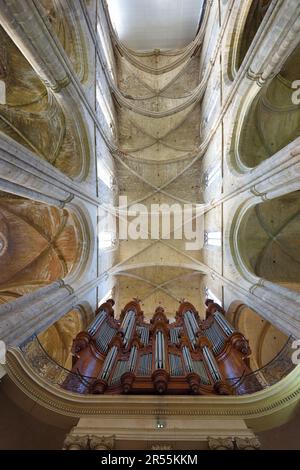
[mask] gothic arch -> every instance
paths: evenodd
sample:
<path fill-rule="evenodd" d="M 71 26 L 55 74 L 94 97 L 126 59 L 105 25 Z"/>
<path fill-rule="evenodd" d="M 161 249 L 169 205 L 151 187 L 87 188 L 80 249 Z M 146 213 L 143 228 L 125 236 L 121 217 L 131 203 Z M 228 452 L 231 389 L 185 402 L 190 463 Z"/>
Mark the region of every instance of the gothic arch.
<path fill-rule="evenodd" d="M 238 118 L 236 120 L 238 123 L 235 127 L 231 151 L 233 159 L 233 164 L 238 167 L 239 171 L 247 171 L 251 168 L 255 168 L 262 162 L 271 157 L 294 140 L 300 135 L 300 108 L 298 104 L 294 104 L 292 99 L 294 91 L 293 82 L 298 79 L 299 75 L 300 51 L 300 45 L 298 45 L 286 61 L 278 74 L 268 83 L 261 87 L 259 87 L 254 84 L 243 101 L 237 114 Z"/>
<path fill-rule="evenodd" d="M 86 329 L 92 318 L 92 310 L 90 305 L 81 305 L 76 306 L 43 332 L 38 335 L 38 339 L 43 348 L 52 359 L 65 368 L 68 369 L 72 369 L 72 356 L 71 351 L 73 340 L 81 330 Z"/>
<path fill-rule="evenodd" d="M 29 63 L 14 43 L 2 28 L 0 28 L 1 49 L 0 54 L 0 79 L 5 85 L 5 98 L 4 103 L 0 105 L 0 130 L 7 135 L 34 153 L 35 156 L 45 161 L 73 179 L 81 180 L 85 178 L 88 172 L 89 156 L 89 148 L 87 134 L 77 103 L 73 102 L 72 98 L 64 99 L 47 89 Z"/>
<path fill-rule="evenodd" d="M 243 206 L 239 212 L 233 225 L 232 246 L 233 255 L 238 268 L 244 277 L 255 284 L 261 279 L 300 292 L 300 261 L 299 257 L 300 205 L 300 190 L 273 199 L 261 202 L 256 200 Z"/>
<path fill-rule="evenodd" d="M 76 8 L 70 8 L 70 5 L 66 2 L 59 0 L 40 0 L 38 7 L 47 19 L 51 30 L 56 35 L 60 43 L 71 62 L 75 72 L 82 83 L 86 81 L 88 74 L 87 48 L 85 42 L 85 38 L 81 27 L 80 20 L 76 13 Z"/>
<path fill-rule="evenodd" d="M 234 24 L 232 28 L 233 32 L 230 39 L 229 52 L 227 59 L 227 72 L 230 80 L 233 80 L 240 68 L 245 57 L 262 22 L 272 1 L 273 0 L 246 0 L 242 2 L 237 2 L 240 4 Z"/>
<path fill-rule="evenodd" d="M 95 250 L 97 235 L 95 232 L 96 229 L 90 216 L 84 205 L 80 202 L 72 201 L 66 205 L 66 209 L 71 213 L 74 218 L 78 232 L 80 235 L 80 252 L 75 266 L 68 274 L 65 279 L 66 283 L 74 288 L 81 283 L 90 269 L 90 268 Z"/>
<path fill-rule="evenodd" d="M 81 266 L 85 253 L 83 239 L 82 225 L 74 212 L 41 203 L 10 194 L 0 192 L 0 263 L 2 268 L 0 274 L 0 302 L 5 303 L 31 292 L 60 279 L 69 278 L 74 278 Z"/>
<path fill-rule="evenodd" d="M 240 301 L 233 301 L 229 307 L 227 314 L 230 321 L 242 334 L 247 335 L 252 353 L 250 357 L 250 362 L 252 370 L 256 370 L 259 369 L 268 363 L 280 353 L 280 352 L 288 340 L 288 336 L 282 332 L 268 321 L 264 319 L 251 308 L 242 302 Z"/>

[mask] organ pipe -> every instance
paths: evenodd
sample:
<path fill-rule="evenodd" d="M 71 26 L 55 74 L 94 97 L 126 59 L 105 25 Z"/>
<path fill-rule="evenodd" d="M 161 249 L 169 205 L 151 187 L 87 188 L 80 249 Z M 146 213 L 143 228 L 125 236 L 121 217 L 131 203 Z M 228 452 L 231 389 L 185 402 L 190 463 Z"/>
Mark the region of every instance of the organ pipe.
<path fill-rule="evenodd" d="M 64 388 L 81 393 L 167 393 L 170 388 L 173 394 L 221 394 L 236 393 L 229 387 L 226 373 L 230 377 L 240 377 L 252 371 L 244 360 L 250 353 L 246 340 L 239 331 L 235 331 L 220 312 L 212 312 L 209 318 L 198 322 L 195 308 L 189 303 L 184 301 L 180 305 L 174 321 L 170 323 L 161 306 L 157 307 L 150 322 L 145 321 L 138 301 L 134 299 L 125 306 L 123 319 L 121 323 L 114 318 L 113 301 L 108 301 L 99 308 L 100 312 L 91 324 L 86 332 L 80 332 L 74 340 L 74 362 L 71 374 L 64 382 Z"/>
<path fill-rule="evenodd" d="M 135 321 L 135 312 L 131 310 L 127 312 L 124 318 L 121 328 L 124 334 L 124 342 L 125 346 L 127 346 L 130 340 L 132 333 Z"/>
<path fill-rule="evenodd" d="M 156 369 L 164 369 L 165 365 L 165 358 L 164 341 L 164 337 L 162 332 L 161 331 L 157 331 L 156 336 L 156 350 L 155 359 Z"/>
<path fill-rule="evenodd" d="M 107 313 L 105 310 L 101 310 L 97 316 L 95 318 L 90 325 L 88 329 L 88 332 L 90 335 L 94 335 L 97 330 L 101 325 L 104 321 L 107 315 Z"/>
<path fill-rule="evenodd" d="M 101 379 L 106 380 L 107 382 L 108 379 L 114 364 L 118 351 L 118 350 L 117 346 L 113 346 L 109 351 L 104 362 L 102 371 L 101 375 Z"/>
<path fill-rule="evenodd" d="M 188 372 L 193 372 L 193 368 L 192 361 L 190 354 L 190 352 L 187 346 L 184 346 L 182 352 L 183 350 L 183 356 L 185 365 Z"/>
<path fill-rule="evenodd" d="M 193 348 L 195 347 L 196 343 L 196 338 L 191 325 L 189 317 L 186 314 L 184 317 L 184 321 L 187 331 L 190 342 L 191 343 Z"/>
<path fill-rule="evenodd" d="M 214 319 L 216 320 L 219 326 L 220 326 L 227 336 L 229 336 L 233 334 L 235 330 L 220 312 L 216 312 L 214 315 Z"/>
<path fill-rule="evenodd" d="M 145 326 L 137 326 L 137 330 L 141 338 L 141 342 L 145 345 L 147 345 L 149 341 L 149 328 Z"/>
<path fill-rule="evenodd" d="M 101 326 L 101 328 L 98 328 L 97 333 L 95 337 L 96 344 L 102 352 L 106 352 L 108 348 L 110 343 L 116 332 L 116 330 L 110 326 L 107 322 L 104 322 Z"/>
<path fill-rule="evenodd" d="M 217 382 L 221 380 L 221 376 L 219 370 L 219 369 L 213 356 L 211 351 L 210 350 L 206 345 L 203 349 L 204 358 L 205 358 L 207 365 L 214 381 L 215 382 Z"/>
<path fill-rule="evenodd" d="M 131 350 L 128 362 L 128 371 L 133 372 L 135 370 L 137 359 L 137 347 L 135 346 L 133 346 Z"/>
<path fill-rule="evenodd" d="M 195 318 L 195 314 L 190 311 L 187 311 L 185 314 L 189 319 L 193 332 L 196 336 L 197 331 L 199 330 L 199 326 Z"/>

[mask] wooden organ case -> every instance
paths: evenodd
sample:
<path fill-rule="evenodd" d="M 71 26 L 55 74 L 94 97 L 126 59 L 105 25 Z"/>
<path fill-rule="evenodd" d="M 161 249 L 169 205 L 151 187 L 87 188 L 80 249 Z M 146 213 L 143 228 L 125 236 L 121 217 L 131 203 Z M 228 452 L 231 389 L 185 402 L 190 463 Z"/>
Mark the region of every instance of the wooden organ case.
<path fill-rule="evenodd" d="M 212 394 L 227 395 L 246 392 L 232 387 L 233 380 L 251 372 L 249 365 L 250 348 L 244 336 L 233 328 L 218 308 L 204 320 L 200 320 L 198 313 L 191 303 L 184 301 L 180 303 L 174 322 L 170 323 L 161 306 L 157 307 L 150 323 L 146 322 L 138 300 L 130 301 L 122 311 L 119 320 L 114 319 L 114 300 L 110 299 L 98 308 L 96 315 L 88 330 L 79 333 L 73 343 L 73 368 L 63 385 L 64 389 L 86 394 L 118 394 L 122 393 L 139 394 Z"/>

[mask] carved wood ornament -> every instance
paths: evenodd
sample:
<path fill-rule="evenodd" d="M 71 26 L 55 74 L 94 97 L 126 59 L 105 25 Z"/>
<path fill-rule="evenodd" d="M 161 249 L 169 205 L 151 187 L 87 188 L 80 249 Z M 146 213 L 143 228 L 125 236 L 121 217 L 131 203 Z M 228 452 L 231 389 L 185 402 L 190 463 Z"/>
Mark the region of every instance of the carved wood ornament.
<path fill-rule="evenodd" d="M 114 302 L 111 298 L 97 309 L 95 318 L 86 332 L 80 332 L 75 339 L 73 345 L 73 370 L 62 385 L 65 389 L 85 394 L 101 394 L 105 393 L 118 394 L 209 394 L 228 395 L 239 392 L 233 389 L 229 379 L 251 372 L 247 359 L 251 352 L 247 340 L 229 324 L 223 314 L 216 309 L 207 320 L 201 321 L 197 312 L 192 304 L 184 300 L 180 303 L 174 322 L 170 323 L 162 306 L 157 307 L 150 323 L 146 323 L 138 299 L 130 301 L 122 311 L 119 320 L 115 320 L 113 308 Z"/>

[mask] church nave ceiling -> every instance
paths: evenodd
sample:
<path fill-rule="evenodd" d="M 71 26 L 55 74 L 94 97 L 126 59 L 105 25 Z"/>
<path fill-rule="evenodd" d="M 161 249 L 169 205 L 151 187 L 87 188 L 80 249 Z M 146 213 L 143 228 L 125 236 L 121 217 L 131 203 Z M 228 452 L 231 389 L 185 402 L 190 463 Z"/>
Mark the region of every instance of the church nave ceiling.
<path fill-rule="evenodd" d="M 5 241 L 5 246 L 0 253 L 0 264 L 2 268 L 0 274 L 0 298 L 2 303 L 9 300 L 11 296 L 19 296 L 55 281 L 64 278 L 76 267 L 81 251 L 81 237 L 79 228 L 75 220 L 68 211 L 55 208 L 41 203 L 2 193 L 0 199 L 0 209 L 1 239 Z"/>
<path fill-rule="evenodd" d="M 54 95 L 48 91 L 26 59 L 2 28 L 0 34 L 1 43 L 0 60 L 0 67 L 2 79 L 5 83 L 6 93 L 6 99 L 5 104 L 0 104 L 0 130 L 7 135 L 31 151 L 37 156 L 51 164 L 69 176 L 74 177 L 78 176 L 82 173 L 84 165 L 81 141 L 83 137 L 79 134 L 78 125 L 73 120 L 72 116 L 67 116 Z"/>

